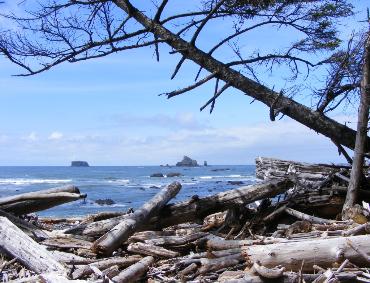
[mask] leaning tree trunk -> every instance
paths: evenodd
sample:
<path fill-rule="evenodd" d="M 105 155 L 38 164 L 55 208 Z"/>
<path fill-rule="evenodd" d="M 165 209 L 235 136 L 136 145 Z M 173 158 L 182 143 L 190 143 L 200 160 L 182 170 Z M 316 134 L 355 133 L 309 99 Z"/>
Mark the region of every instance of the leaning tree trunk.
<path fill-rule="evenodd" d="M 363 172 L 364 155 L 366 147 L 367 131 L 369 111 L 370 89 L 370 33 L 368 33 L 365 48 L 365 56 L 363 68 L 363 76 L 361 84 L 361 95 L 358 116 L 357 130 L 356 139 L 353 162 L 349 185 L 345 201 L 342 212 L 342 216 L 344 219 L 348 218 L 347 213 L 348 209 L 352 207 L 357 201 L 357 197 L 359 189 L 361 184 Z"/>
<path fill-rule="evenodd" d="M 185 58 L 191 60 L 200 66 L 212 73 L 216 73 L 216 77 L 222 80 L 251 97 L 263 103 L 269 107 L 281 110 L 280 112 L 290 117 L 300 123 L 331 139 L 337 143 L 353 149 L 355 146 L 356 132 L 348 127 L 333 120 L 326 116 L 303 105 L 268 88 L 263 85 L 244 76 L 239 72 L 217 60 L 210 55 L 204 52 L 191 43 L 182 39 L 159 23 L 151 19 L 135 7 L 127 0 L 116 0 L 115 4 L 142 25 L 147 28 L 158 38 L 162 39 L 170 46 L 181 54 Z M 366 138 L 366 148 L 370 149 L 370 138 Z"/>

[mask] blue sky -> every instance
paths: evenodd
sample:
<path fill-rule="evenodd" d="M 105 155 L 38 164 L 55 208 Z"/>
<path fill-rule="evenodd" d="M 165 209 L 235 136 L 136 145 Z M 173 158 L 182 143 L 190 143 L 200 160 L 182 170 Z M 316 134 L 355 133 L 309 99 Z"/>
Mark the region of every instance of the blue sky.
<path fill-rule="evenodd" d="M 209 164 L 252 164 L 256 156 L 265 156 L 314 162 L 344 162 L 343 158 L 338 156 L 336 148 L 325 138 L 287 118 L 274 122 L 269 121 L 267 108 L 258 102 L 250 104 L 251 99 L 234 90 L 230 90 L 219 98 L 214 112 L 210 115 L 207 109 L 200 113 L 199 108 L 212 96 L 213 84 L 207 85 L 194 91 L 169 100 L 157 94 L 185 86 L 193 81 L 196 69 L 192 63 L 186 63 L 175 80 L 171 81 L 170 76 L 178 59 L 177 55 L 168 55 L 168 48 L 161 46 L 161 61 L 156 63 L 151 49 L 136 50 L 114 55 L 97 60 L 61 65 L 47 72 L 32 77 L 13 77 L 22 71 L 0 57 L 0 165 L 68 165 L 71 160 L 86 160 L 93 165 L 140 165 L 173 164 L 186 154 L 200 161 L 207 160 Z M 273 33 L 265 30 L 263 34 L 254 34 L 249 43 L 253 46 L 264 41 L 282 40 Z M 207 31 L 206 41 L 223 35 L 223 25 L 219 25 Z M 354 121 L 355 109 L 349 109 L 345 114 L 333 113 L 339 121 Z M 280 76 L 270 75 L 270 87 L 285 85 Z M 346 32 L 359 25 L 357 15 L 342 28 Z M 356 9 L 364 12 L 366 1 L 356 1 Z M 11 1 L 6 1 L 5 8 L 12 6 Z M 289 41 L 289 33 L 281 35 Z"/>

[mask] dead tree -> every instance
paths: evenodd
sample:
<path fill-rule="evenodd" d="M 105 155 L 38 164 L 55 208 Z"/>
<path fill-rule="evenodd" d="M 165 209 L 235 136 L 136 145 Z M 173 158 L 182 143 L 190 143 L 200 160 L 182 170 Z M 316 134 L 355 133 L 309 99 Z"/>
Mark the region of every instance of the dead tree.
<path fill-rule="evenodd" d="M 345 201 L 342 212 L 342 216 L 344 219 L 348 218 L 347 213 L 348 209 L 352 207 L 356 204 L 358 192 L 360 188 L 363 177 L 363 169 L 364 157 L 366 146 L 366 142 L 368 126 L 369 114 L 370 90 L 370 33 L 367 33 L 367 39 L 365 45 L 365 53 L 363 67 L 363 75 L 361 85 L 361 92 L 360 103 L 358 112 L 358 116 L 356 140 L 353 162 L 349 185 Z"/>
<path fill-rule="evenodd" d="M 9 14 L 6 19 L 21 26 L 16 30 L 0 30 L 0 52 L 14 63 L 20 66 L 26 71 L 23 75 L 33 75 L 47 70 L 63 62 L 75 62 L 102 57 L 110 54 L 138 48 L 153 47 L 158 61 L 160 45 L 166 44 L 173 50 L 169 53 L 180 55 L 180 59 L 171 78 L 176 76 L 186 60 L 194 61 L 200 67 L 196 77 L 196 82 L 181 89 L 166 93 L 168 98 L 183 94 L 211 81 L 215 81 L 215 90 L 212 96 L 201 109 L 209 105 L 212 111 L 218 98 L 230 88 L 238 89 L 246 95 L 265 104 L 270 110 L 270 117 L 273 121 L 279 113 L 286 115 L 341 145 L 354 149 L 355 145 L 355 131 L 325 115 L 326 111 L 332 109 L 359 89 L 356 81 L 347 83 L 347 87 L 325 96 L 324 102 L 318 101 L 317 111 L 298 102 L 292 98 L 301 92 L 291 85 L 291 91 L 274 91 L 272 87 L 267 87 L 268 82 L 262 82 L 257 72 L 281 67 L 291 72 L 291 79 L 296 79 L 305 67 L 308 77 L 311 69 L 324 68 L 336 58 L 340 42 L 335 25 L 337 19 L 352 15 L 352 7 L 346 0 L 304 1 L 263 1 L 211 0 L 203 1 L 203 7 L 192 8 L 190 4 L 186 7 L 189 11 L 172 12 L 168 6 L 171 1 L 165 0 L 151 4 L 145 1 L 133 5 L 129 0 L 87 0 L 54 2 L 45 0 L 25 18 Z M 244 40 L 248 33 L 265 27 L 280 29 L 292 29 L 300 34 L 297 41 L 278 51 L 244 53 L 236 43 Z M 225 21 L 225 25 L 231 23 L 229 34 L 213 44 L 209 50 L 201 49 L 199 44 L 206 29 L 215 21 Z M 230 47 L 237 60 L 226 62 L 218 54 Z M 325 59 L 319 58 L 314 62 L 308 60 L 306 55 L 325 50 L 327 55 Z M 370 148 L 370 139 L 366 138 L 366 148 Z M 202 71 L 209 73 L 201 78 Z"/>

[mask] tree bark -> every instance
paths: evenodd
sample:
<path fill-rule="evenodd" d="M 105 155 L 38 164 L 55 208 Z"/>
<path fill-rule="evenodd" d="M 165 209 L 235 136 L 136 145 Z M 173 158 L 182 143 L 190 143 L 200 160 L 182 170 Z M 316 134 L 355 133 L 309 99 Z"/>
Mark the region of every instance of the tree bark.
<path fill-rule="evenodd" d="M 370 33 L 368 33 L 366 42 L 365 51 L 365 58 L 363 68 L 363 76 L 361 84 L 361 95 L 359 108 L 358 113 L 357 131 L 353 162 L 349 185 L 347 193 L 345 202 L 343 206 L 342 215 L 343 219 L 348 219 L 347 210 L 350 208 L 357 202 L 359 188 L 363 179 L 363 170 L 364 156 L 366 148 L 367 136 L 367 131 L 369 115 L 370 89 Z"/>
<path fill-rule="evenodd" d="M 154 196 L 151 200 L 144 204 L 141 208 L 130 215 L 123 221 L 117 225 L 112 229 L 104 235 L 94 242 L 93 250 L 98 253 L 107 255 L 112 253 L 115 250 L 132 235 L 136 232 L 139 227 L 142 226 L 166 204 L 170 200 L 179 192 L 181 188 L 181 184 L 177 182 L 174 182 Z"/>
<path fill-rule="evenodd" d="M 223 80 L 235 88 L 240 90 L 247 95 L 267 105 L 270 108 L 272 104 L 277 109 L 281 109 L 281 113 L 285 114 L 300 123 L 333 140 L 337 143 L 345 146 L 354 149 L 355 145 L 356 132 L 348 127 L 337 122 L 317 111 L 313 111 L 309 108 L 262 85 L 244 76 L 239 72 L 222 63 L 200 49 L 176 35 L 157 22 L 152 20 L 134 6 L 127 0 L 118 0 L 114 3 L 143 26 L 151 31 L 157 38 L 165 40 L 166 43 L 185 57 L 212 73 L 217 73 L 216 78 Z M 366 139 L 366 148 L 370 150 L 370 138 Z"/>
<path fill-rule="evenodd" d="M 211 196 L 203 198 L 193 198 L 189 200 L 175 204 L 166 205 L 158 214 L 158 216 L 152 217 L 147 224 L 141 228 L 145 230 L 154 230 L 182 223 L 193 222 L 203 218 L 208 215 L 216 212 L 223 211 L 236 206 L 245 205 L 261 199 L 273 197 L 286 191 L 290 188 L 291 182 L 287 180 L 275 180 L 264 183 L 248 186 L 224 192 Z M 128 215 L 92 223 L 74 228 L 65 232 L 93 236 L 102 235 L 119 223 L 131 217 Z"/>
<path fill-rule="evenodd" d="M 370 235 L 363 235 L 361 236 L 343 237 L 324 239 L 319 239 L 296 241 L 291 240 L 284 243 L 279 243 L 267 245 L 258 245 L 242 247 L 242 253 L 248 262 L 254 263 L 259 261 L 261 265 L 270 268 L 280 265 L 286 268 L 286 270 L 301 271 L 301 266 L 303 272 L 313 272 L 313 265 L 317 265 L 323 268 L 331 268 L 333 263 L 342 261 L 345 259 L 349 259 L 351 263 L 361 267 L 368 265 L 368 262 L 364 259 L 349 245 L 348 240 L 365 253 L 370 253 L 370 248 L 368 244 L 370 240 Z M 302 267 L 302 261 L 304 263 Z"/>
<path fill-rule="evenodd" d="M 6 218 L 4 217 L 0 217 L 0 250 L 11 256 L 16 258 L 28 268 L 37 273 L 57 273 L 63 275 L 66 273 L 66 269 L 58 262 L 53 258 L 46 248 L 37 243 L 24 233 Z"/>

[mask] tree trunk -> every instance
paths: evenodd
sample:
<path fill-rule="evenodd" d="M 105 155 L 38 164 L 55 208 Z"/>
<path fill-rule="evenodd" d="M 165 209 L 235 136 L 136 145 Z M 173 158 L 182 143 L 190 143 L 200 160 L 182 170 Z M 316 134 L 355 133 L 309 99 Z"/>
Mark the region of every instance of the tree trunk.
<path fill-rule="evenodd" d="M 239 72 L 224 64 L 196 47 L 192 44 L 182 39 L 178 36 L 174 34 L 159 23 L 152 20 L 136 8 L 127 0 L 116 0 L 115 4 L 142 25 L 147 28 L 158 38 L 165 40 L 167 44 L 176 50 L 186 58 L 191 60 L 211 73 L 217 73 L 216 77 L 222 80 L 251 97 L 263 103 L 269 107 L 274 104 L 276 109 L 282 109 L 281 113 L 285 114 L 298 122 L 333 140 L 337 143 L 353 149 L 355 145 L 356 132 L 348 127 L 337 122 L 316 111 L 313 111 L 309 108 L 262 85 L 244 76 Z M 370 138 L 367 138 L 366 147 L 370 150 Z"/>
<path fill-rule="evenodd" d="M 355 145 L 353 162 L 349 185 L 345 201 L 342 212 L 342 216 L 345 220 L 348 218 L 347 211 L 350 208 L 357 202 L 358 192 L 362 181 L 363 172 L 364 154 L 366 149 L 367 133 L 369 114 L 370 86 L 370 33 L 368 33 L 365 49 L 365 57 L 363 69 L 363 76 L 361 84 L 361 95 L 358 116 L 357 128 L 356 141 Z"/>
<path fill-rule="evenodd" d="M 0 217 L 0 250 L 13 257 L 14 257 L 28 268 L 37 273 L 52 273 L 65 274 L 66 270 L 60 263 L 56 261 L 46 249 L 46 248 L 37 243 L 24 233 L 6 218 L 4 217 Z"/>
<path fill-rule="evenodd" d="M 174 182 L 154 196 L 151 200 L 144 204 L 141 208 L 130 215 L 123 221 L 117 225 L 112 229 L 104 235 L 94 242 L 93 249 L 95 251 L 98 253 L 107 255 L 112 253 L 115 250 L 132 235 L 136 232 L 139 227 L 142 226 L 166 204 L 170 200 L 179 192 L 181 188 L 181 184 L 177 182 Z"/>
<path fill-rule="evenodd" d="M 248 186 L 224 192 L 204 198 L 193 198 L 187 201 L 174 204 L 166 205 L 158 214 L 158 216 L 152 217 L 147 224 L 142 227 L 143 230 L 153 230 L 182 223 L 193 222 L 203 218 L 208 215 L 216 212 L 223 211 L 236 206 L 245 205 L 261 199 L 273 197 L 286 191 L 290 188 L 291 182 L 286 180 L 274 180 L 265 183 Z M 130 217 L 130 215 L 123 216 L 75 227 L 65 232 L 92 236 L 102 235 L 119 223 Z"/>
<path fill-rule="evenodd" d="M 301 271 L 301 266 L 303 272 L 313 272 L 313 265 L 317 265 L 323 268 L 331 268 L 333 263 L 342 261 L 345 259 L 349 259 L 351 263 L 361 267 L 368 265 L 368 262 L 351 247 L 349 243 L 357 247 L 365 253 L 369 255 L 370 251 L 369 240 L 370 242 L 370 235 L 360 235 L 362 236 L 343 237 L 324 239 L 319 239 L 296 241 L 291 240 L 284 243 L 279 243 L 267 245 L 258 245 L 242 247 L 242 253 L 245 257 L 247 261 L 252 263 L 257 262 L 266 267 L 271 268 L 280 265 L 286 268 L 286 270 Z M 302 262 L 304 263 L 302 267 Z"/>

